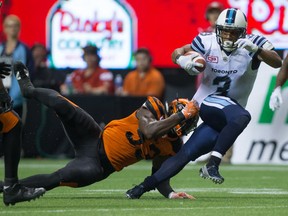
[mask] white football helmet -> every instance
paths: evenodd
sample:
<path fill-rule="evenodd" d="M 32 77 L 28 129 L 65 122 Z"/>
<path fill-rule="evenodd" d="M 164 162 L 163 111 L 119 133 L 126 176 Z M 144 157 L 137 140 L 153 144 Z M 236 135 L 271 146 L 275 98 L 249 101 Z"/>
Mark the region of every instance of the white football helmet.
<path fill-rule="evenodd" d="M 224 29 L 224 31 L 233 31 L 238 34 L 238 38 L 236 39 L 243 38 L 246 36 L 247 23 L 247 19 L 244 13 L 238 9 L 233 8 L 229 8 L 224 10 L 220 13 L 220 14 L 216 22 L 216 31 L 217 41 L 222 48 L 227 51 L 230 52 L 237 48 L 237 45 L 233 44 L 237 41 L 223 40 L 221 33 Z"/>

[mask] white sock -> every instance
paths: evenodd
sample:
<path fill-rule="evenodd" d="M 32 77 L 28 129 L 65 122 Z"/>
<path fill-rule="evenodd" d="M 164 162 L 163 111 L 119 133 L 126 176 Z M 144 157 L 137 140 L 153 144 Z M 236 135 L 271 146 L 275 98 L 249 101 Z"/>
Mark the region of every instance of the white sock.
<path fill-rule="evenodd" d="M 219 158 L 222 159 L 223 155 L 221 153 L 214 151 L 212 151 L 211 156 L 214 156 Z"/>

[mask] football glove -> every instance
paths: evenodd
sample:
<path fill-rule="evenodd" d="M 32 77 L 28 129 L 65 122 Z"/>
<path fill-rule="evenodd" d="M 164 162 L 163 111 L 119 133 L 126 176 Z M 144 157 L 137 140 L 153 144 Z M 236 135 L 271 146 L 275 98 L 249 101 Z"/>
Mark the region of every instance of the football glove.
<path fill-rule="evenodd" d="M 189 73 L 187 74 L 193 75 L 197 75 L 201 72 L 195 68 L 197 67 L 203 67 L 203 64 L 197 62 L 193 62 L 193 60 L 192 62 L 193 56 L 191 58 L 191 55 L 183 56 L 183 55 L 179 57 L 176 61 L 177 64 L 187 72 Z M 197 55 L 196 53 L 195 56 Z"/>
<path fill-rule="evenodd" d="M 196 116 L 197 115 L 198 115 L 199 110 L 199 106 L 197 102 L 198 101 L 192 100 L 190 101 L 186 104 L 186 105 L 181 111 L 185 118 L 185 119 L 189 119 Z"/>
<path fill-rule="evenodd" d="M 10 75 L 11 69 L 11 65 L 4 62 L 1 62 L 0 65 L 0 76 L 2 79 L 9 75 Z"/>
<path fill-rule="evenodd" d="M 238 39 L 235 43 L 236 44 L 238 48 L 244 48 L 250 52 L 255 52 L 253 53 L 257 52 L 259 47 L 256 45 L 250 40 L 246 38 L 242 38 Z"/>
<path fill-rule="evenodd" d="M 283 102 L 282 96 L 281 93 L 281 87 L 279 86 L 275 88 L 271 95 L 269 103 L 269 106 L 272 111 L 278 110 Z"/>
<path fill-rule="evenodd" d="M 6 91 L 7 90 L 0 90 L 0 114 L 7 112 L 11 110 L 12 110 L 13 106 L 13 101 L 9 95 Z"/>
<path fill-rule="evenodd" d="M 168 197 L 170 199 L 197 199 L 191 195 L 188 194 L 184 192 L 171 192 Z"/>

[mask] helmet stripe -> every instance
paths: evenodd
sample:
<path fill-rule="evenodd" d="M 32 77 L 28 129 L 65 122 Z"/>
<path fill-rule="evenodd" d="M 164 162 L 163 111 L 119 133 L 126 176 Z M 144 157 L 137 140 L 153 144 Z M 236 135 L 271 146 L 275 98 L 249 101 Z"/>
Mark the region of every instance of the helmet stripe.
<path fill-rule="evenodd" d="M 233 24 L 235 21 L 236 14 L 236 10 L 234 9 L 229 9 L 227 12 L 225 22 L 228 24 Z"/>
<path fill-rule="evenodd" d="M 149 96 L 148 97 L 148 98 L 146 102 L 145 103 L 145 104 L 148 109 L 154 116 L 157 120 L 160 120 L 161 118 L 161 116 L 166 116 L 165 110 L 164 106 L 160 100 L 155 97 Z"/>

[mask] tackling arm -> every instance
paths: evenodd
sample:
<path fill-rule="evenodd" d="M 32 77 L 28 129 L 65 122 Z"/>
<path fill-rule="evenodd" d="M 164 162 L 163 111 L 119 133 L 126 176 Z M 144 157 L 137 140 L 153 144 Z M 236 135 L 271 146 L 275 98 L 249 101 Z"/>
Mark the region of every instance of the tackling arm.
<path fill-rule="evenodd" d="M 145 107 L 141 107 L 137 113 L 137 117 L 139 118 L 139 128 L 142 133 L 146 139 L 158 138 L 166 134 L 174 127 L 185 119 L 183 115 L 175 114 L 174 114 L 167 118 L 162 120 L 159 120 L 155 119 L 154 115 L 147 109 Z"/>
<path fill-rule="evenodd" d="M 184 108 L 179 112 L 173 114 L 168 117 L 168 118 L 157 120 L 153 113 L 148 110 L 145 106 L 143 106 L 138 110 L 137 115 L 137 116 L 139 120 L 139 128 L 142 133 L 146 139 L 155 139 L 162 136 L 167 134 L 170 130 L 183 121 L 194 117 L 198 115 L 199 109 L 198 103 L 194 100 L 188 102 Z"/>

